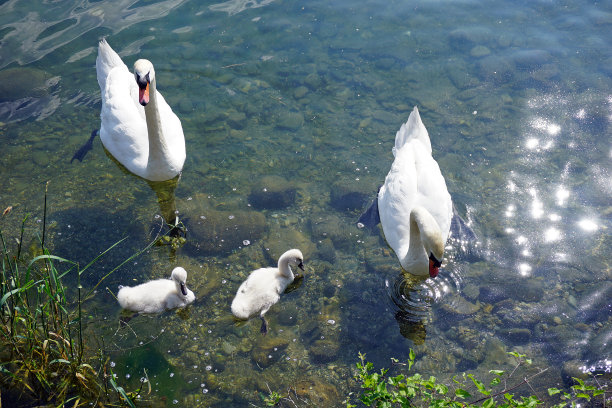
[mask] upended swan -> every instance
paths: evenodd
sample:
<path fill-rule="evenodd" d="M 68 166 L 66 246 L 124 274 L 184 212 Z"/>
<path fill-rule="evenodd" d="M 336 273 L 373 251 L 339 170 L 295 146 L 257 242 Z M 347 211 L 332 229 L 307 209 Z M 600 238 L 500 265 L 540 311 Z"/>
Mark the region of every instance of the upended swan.
<path fill-rule="evenodd" d="M 187 306 L 195 300 L 195 296 L 193 292 L 186 287 L 187 271 L 181 267 L 175 267 L 171 274 L 171 279 L 160 279 L 154 280 L 132 287 L 125 286 L 120 288 L 117 297 L 119 303 L 123 309 L 141 313 L 158 313 L 168 310 Z"/>
<path fill-rule="evenodd" d="M 182 170 L 186 156 L 185 143 L 181 122 L 156 88 L 156 77 L 152 63 L 144 59 L 136 60 L 133 75 L 115 52 L 103 38 L 99 44 L 98 55 L 96 62 L 97 79 L 100 86 L 102 103 L 100 137 L 105 148 L 115 159 L 131 172 L 149 181 L 165 181 L 176 177 Z"/>
<path fill-rule="evenodd" d="M 240 286 L 231 304 L 231 311 L 236 318 L 246 320 L 258 314 L 262 320 L 261 333 L 265 335 L 268 330 L 268 324 L 264 316 L 271 306 L 278 302 L 281 293 L 283 293 L 289 284 L 293 282 L 295 277 L 290 266 L 297 266 L 304 271 L 303 256 L 299 249 L 290 249 L 281 255 L 278 261 L 278 267 L 272 267 L 262 268 L 252 271 L 248 277 Z"/>
<path fill-rule="evenodd" d="M 417 107 L 415 107 L 409 117 L 396 134 L 393 152 L 395 159 L 372 205 L 359 219 L 359 223 L 372 227 L 380 220 L 386 241 L 396 254 L 403 269 L 414 275 L 436 277 L 443 258 L 445 244 L 449 235 L 453 213 L 453 204 L 438 164 L 432 156 L 432 150 L 428 132 L 421 120 Z"/>

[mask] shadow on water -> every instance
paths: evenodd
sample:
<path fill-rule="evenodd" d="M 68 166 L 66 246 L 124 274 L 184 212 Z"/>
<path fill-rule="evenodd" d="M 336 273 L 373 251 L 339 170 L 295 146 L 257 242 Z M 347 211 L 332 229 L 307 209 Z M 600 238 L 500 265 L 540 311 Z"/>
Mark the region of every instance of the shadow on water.
<path fill-rule="evenodd" d="M 104 255 L 103 259 L 96 268 L 95 276 L 91 276 L 91 270 L 82 276 L 84 284 L 95 284 L 104 274 L 103 270 L 113 265 L 117 265 L 132 255 L 139 249 L 147 244 L 145 235 L 141 225 L 126 212 L 112 212 L 100 207 L 76 207 L 52 213 L 49 219 L 54 222 L 54 227 L 50 229 L 51 237 L 51 250 L 54 254 L 78 263 L 83 267 L 111 246 L 108 242 L 115 243 L 127 237 L 127 242 L 117 246 L 111 251 Z"/>

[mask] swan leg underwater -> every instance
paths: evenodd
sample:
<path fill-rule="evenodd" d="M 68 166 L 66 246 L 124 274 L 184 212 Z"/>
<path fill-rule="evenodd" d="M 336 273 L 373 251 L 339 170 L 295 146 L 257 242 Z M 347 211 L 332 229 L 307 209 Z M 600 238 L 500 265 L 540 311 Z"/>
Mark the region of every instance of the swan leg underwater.
<path fill-rule="evenodd" d="M 427 130 L 421 120 L 416 106 L 411 113 L 406 123 L 402 125 L 396 134 L 395 145 L 392 149 L 394 160 L 389 171 L 372 204 L 361 216 L 358 221 L 358 226 L 373 229 L 380 223 L 386 240 L 397 256 L 403 269 L 416 276 L 433 278 L 437 276 L 444 256 L 444 249 L 452 226 L 463 226 L 473 233 L 460 218 L 455 210 L 443 176 L 438 164 L 432 156 L 431 144 Z"/>
<path fill-rule="evenodd" d="M 280 300 L 280 295 L 284 292 L 288 285 L 292 283 L 296 277 L 291 270 L 291 266 L 296 266 L 304 272 L 303 255 L 299 249 L 290 249 L 280 256 L 277 267 L 272 267 L 262 268 L 252 271 L 248 277 L 240 286 L 232 302 L 231 307 L 232 314 L 237 318 L 243 320 L 247 320 L 258 314 L 262 322 L 260 331 L 263 335 L 267 334 L 269 326 L 265 316 L 268 310 Z"/>
<path fill-rule="evenodd" d="M 152 62 L 141 58 L 135 62 L 133 75 L 107 41 L 103 38 L 99 43 L 96 65 L 97 78 L 101 92 L 101 115 L 100 138 L 106 150 L 112 155 L 114 159 L 132 173 L 149 181 L 163 181 L 172 179 L 181 173 L 186 156 L 183 129 L 180 121 L 157 89 L 155 72 Z"/>
<path fill-rule="evenodd" d="M 98 132 L 98 129 L 94 129 L 91 133 L 90 136 L 83 146 L 81 146 L 73 156 L 70 162 L 71 163 L 76 159 L 80 162 L 82 162 L 84 158 L 88 151 L 92 150 L 93 146 L 93 141 Z"/>

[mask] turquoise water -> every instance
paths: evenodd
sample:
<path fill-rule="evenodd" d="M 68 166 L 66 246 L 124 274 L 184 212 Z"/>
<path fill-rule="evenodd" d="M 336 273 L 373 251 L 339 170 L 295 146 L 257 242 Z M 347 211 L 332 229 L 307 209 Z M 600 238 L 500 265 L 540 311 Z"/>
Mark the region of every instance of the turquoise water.
<path fill-rule="evenodd" d="M 159 229 L 162 212 L 154 190 L 144 181 L 125 173 L 106 155 L 98 138 L 83 162 L 69 160 L 99 122 L 100 96 L 95 74 L 96 42 L 104 36 L 129 66 L 141 56 L 155 63 L 158 87 L 183 123 L 188 157 L 175 193 L 175 206 L 187 228 L 187 243 L 175 252 L 166 247 L 154 247 L 106 279 L 87 306 L 92 340 L 105 346 L 122 381 L 135 385 L 147 370 L 154 398 L 171 406 L 262 406 L 261 393 L 290 390 L 296 403 L 339 407 L 349 392 L 358 390 L 351 378 L 359 350 L 380 367 L 394 357 L 404 360 L 414 347 L 420 373 L 447 379 L 458 373 L 513 367 L 505 351 L 519 351 L 550 370 L 531 384 L 538 390 L 566 386 L 563 380 L 585 366 L 603 367 L 610 358 L 612 278 L 610 259 L 611 194 L 612 49 L 609 44 L 612 10 L 610 2 L 395 1 L 333 2 L 230 1 L 218 4 L 189 1 L 60 2 L 40 5 L 20 0 L 0 4 L 0 209 L 14 207 L 1 223 L 4 236 L 17 236 L 21 218 L 30 212 L 29 233 L 41 226 L 44 185 L 49 180 L 48 243 L 54 253 L 85 264 L 122 237 L 130 237 L 102 258 L 83 280 L 90 287 L 122 261 L 149 243 Z M 465 248 L 454 241 L 438 278 L 411 286 L 381 236 L 356 228 L 356 221 L 389 170 L 395 133 L 416 104 L 428 129 L 434 153 L 459 213 L 468 221 L 479 240 Z M 228 307 L 241 281 L 256 267 L 275 264 L 277 256 L 290 247 L 299 247 L 305 255 L 305 279 L 267 313 L 271 333 L 262 338 L 258 319 L 237 326 Z M 175 264 L 185 267 L 197 302 L 183 312 L 135 317 L 127 327 L 119 326 L 120 309 L 112 295 L 119 286 L 167 276 Z M 283 199 L 272 204 L 257 195 L 265 188 L 278 188 Z"/>

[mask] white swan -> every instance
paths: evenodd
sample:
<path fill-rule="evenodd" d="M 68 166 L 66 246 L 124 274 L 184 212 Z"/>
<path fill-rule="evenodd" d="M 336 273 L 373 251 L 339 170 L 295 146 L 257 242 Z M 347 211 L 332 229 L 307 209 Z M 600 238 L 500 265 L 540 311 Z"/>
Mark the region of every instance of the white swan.
<path fill-rule="evenodd" d="M 414 275 L 436 277 L 443 258 L 445 244 L 449 234 L 453 212 L 451 197 L 447 190 L 446 184 L 437 162 L 433 159 L 431 145 L 428 133 L 422 122 L 416 106 L 407 120 L 396 134 L 393 152 L 395 159 L 373 205 L 360 219 L 362 223 L 370 221 L 379 216 L 385 238 L 396 254 L 403 269 Z"/>
<path fill-rule="evenodd" d="M 278 261 L 278 267 L 274 267 L 262 268 L 252 271 L 248 278 L 241 284 L 231 305 L 231 310 L 234 316 L 240 319 L 247 320 L 258 313 L 262 321 L 261 332 L 264 336 L 267 332 L 268 324 L 264 316 L 271 306 L 278 302 L 280 295 L 295 278 L 290 266 L 297 266 L 304 271 L 303 260 L 303 255 L 299 249 L 291 249 L 282 254 Z"/>
<path fill-rule="evenodd" d="M 181 267 L 175 267 L 171 274 L 171 279 L 159 279 L 151 281 L 132 287 L 121 287 L 117 295 L 118 301 L 122 308 L 136 312 L 145 313 L 159 313 L 167 310 L 186 306 L 195 300 L 195 296 L 193 292 L 186 287 L 187 272 Z"/>
<path fill-rule="evenodd" d="M 114 158 L 131 172 L 149 181 L 164 181 L 176 177 L 182 170 L 186 155 L 185 150 L 185 142 L 181 122 L 156 88 L 156 80 L 154 68 L 150 61 L 142 59 L 136 61 L 134 65 L 134 75 L 130 72 L 119 56 L 103 38 L 99 44 L 98 55 L 96 62 L 97 79 L 100 86 L 102 103 L 100 137 L 104 146 Z"/>

